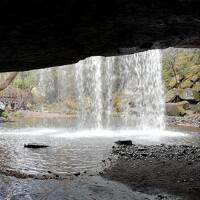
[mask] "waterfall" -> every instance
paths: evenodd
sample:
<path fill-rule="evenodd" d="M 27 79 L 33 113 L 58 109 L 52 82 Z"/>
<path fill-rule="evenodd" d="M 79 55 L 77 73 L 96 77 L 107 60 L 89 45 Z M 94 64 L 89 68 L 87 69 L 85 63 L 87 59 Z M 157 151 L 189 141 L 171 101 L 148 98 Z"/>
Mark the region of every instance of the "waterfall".
<path fill-rule="evenodd" d="M 44 98 L 44 101 L 47 105 L 53 103 L 53 107 L 55 103 L 60 104 L 60 110 L 66 110 L 64 102 L 68 101 L 68 104 L 76 104 L 77 124 L 80 129 L 89 128 L 99 129 L 104 128 L 111 128 L 114 126 L 125 128 L 148 129 L 164 129 L 164 95 L 161 72 L 162 70 L 161 55 L 159 50 L 152 50 L 125 56 L 109 57 L 107 58 L 98 56 L 79 61 L 78 64 L 40 70 L 37 72 L 38 80 L 38 86 L 41 94 Z M 115 124 L 118 117 L 119 124 Z"/>
<path fill-rule="evenodd" d="M 99 57 L 93 57 L 83 60 L 76 64 L 77 95 L 81 114 L 81 125 L 89 116 L 93 115 L 94 124 L 93 128 L 109 127 L 112 118 L 113 108 L 113 92 L 115 92 L 119 100 L 121 97 L 122 109 L 120 114 L 124 121 L 124 127 L 133 127 L 139 129 L 164 129 L 164 105 L 162 77 L 161 74 L 162 68 L 160 50 L 153 50 L 131 55 L 107 58 Z M 93 109 L 88 110 L 85 99 L 85 98 L 89 96 Z M 113 91 L 115 76 L 118 77 L 117 89 Z"/>
<path fill-rule="evenodd" d="M 165 105 L 164 98 L 164 90 L 162 80 L 162 67 L 160 51 L 158 50 L 153 50 L 151 51 L 145 52 L 141 54 L 143 56 L 138 56 L 136 65 L 139 73 L 139 77 L 143 77 L 139 80 L 139 84 L 138 90 L 141 91 L 141 95 L 140 100 L 138 106 L 139 106 L 141 110 L 140 115 L 139 128 L 145 129 L 146 128 L 151 128 L 164 129 L 165 125 L 164 120 Z"/>
<path fill-rule="evenodd" d="M 152 50 L 144 52 L 135 54 L 131 56 L 127 56 L 125 59 L 129 66 L 128 71 L 130 77 L 130 73 L 135 80 L 135 81 L 128 77 L 127 80 L 131 80 L 126 82 L 129 84 L 132 84 L 133 95 L 136 96 L 135 101 L 135 105 L 137 109 L 138 115 L 136 119 L 136 127 L 139 129 L 164 129 L 165 125 L 164 120 L 164 111 L 165 106 L 164 101 L 164 92 L 162 80 L 162 67 L 160 51 L 158 50 Z M 135 70 L 133 71 L 130 70 Z"/>
<path fill-rule="evenodd" d="M 79 117 L 78 115 L 79 121 L 79 128 L 80 128 L 84 127 L 85 117 L 85 113 L 86 111 L 84 101 L 84 90 L 83 83 L 84 85 L 83 80 L 83 72 L 82 61 L 81 61 L 76 64 L 75 65 L 75 72 L 77 91 L 77 98 L 79 109 Z"/>
<path fill-rule="evenodd" d="M 106 127 L 109 128 L 111 124 L 110 125 L 111 121 L 113 108 L 112 110 L 112 100 L 113 94 L 112 96 L 113 86 L 113 72 L 114 62 L 114 58 L 112 57 L 109 58 L 106 58 L 105 76 L 105 81 L 104 79 L 105 85 L 106 105 L 105 110 L 106 118 L 105 116 L 106 122 Z"/>
<path fill-rule="evenodd" d="M 80 116 L 79 116 L 81 127 L 84 127 L 84 123 L 85 124 L 88 117 L 92 117 L 94 123 L 93 124 L 93 128 L 102 128 L 103 103 L 102 96 L 103 96 L 102 91 L 102 73 L 101 69 L 103 62 L 104 58 L 100 57 L 91 57 L 91 58 L 81 61 L 78 62 L 75 66 L 75 71 L 77 87 L 77 98 L 79 106 Z"/>

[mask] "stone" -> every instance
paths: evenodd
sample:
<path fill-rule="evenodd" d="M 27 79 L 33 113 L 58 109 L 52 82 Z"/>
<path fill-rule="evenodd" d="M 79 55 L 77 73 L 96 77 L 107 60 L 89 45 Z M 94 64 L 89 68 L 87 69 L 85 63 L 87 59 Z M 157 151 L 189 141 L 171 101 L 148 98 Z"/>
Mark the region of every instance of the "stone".
<path fill-rule="evenodd" d="M 184 116 L 186 113 L 186 111 L 183 106 L 185 104 L 173 103 L 166 103 L 166 114 L 170 116 Z"/>
<path fill-rule="evenodd" d="M 165 102 L 167 103 L 171 102 L 177 97 L 176 90 L 177 89 L 172 89 L 168 91 L 165 97 Z"/>
<path fill-rule="evenodd" d="M 192 90 L 193 96 L 195 101 L 198 101 L 196 102 L 200 101 L 200 91 Z"/>
<path fill-rule="evenodd" d="M 74 172 L 74 176 L 80 176 L 82 174 L 80 172 L 76 172 L 75 174 Z"/>
<path fill-rule="evenodd" d="M 6 118 L 2 117 L 0 117 L 0 123 L 3 123 L 7 121 Z"/>
<path fill-rule="evenodd" d="M 0 109 L 1 111 L 5 111 L 5 107 L 6 107 L 4 103 L 0 101 Z"/>
<path fill-rule="evenodd" d="M 130 140 L 121 140 L 114 142 L 119 145 L 132 145 L 132 141 Z"/>
<path fill-rule="evenodd" d="M 197 103 L 195 107 L 195 111 L 198 113 L 200 113 L 200 102 L 198 103 Z"/>
<path fill-rule="evenodd" d="M 36 149 L 41 148 L 45 148 L 49 147 L 49 146 L 45 144 L 33 143 L 27 143 L 29 144 L 24 144 L 24 148 L 31 148 Z"/>
<path fill-rule="evenodd" d="M 195 100 L 192 89 L 191 88 L 188 88 L 184 89 L 179 89 L 177 90 L 178 96 L 181 98 L 179 99 L 186 100 Z"/>
<path fill-rule="evenodd" d="M 195 82 L 200 78 L 200 74 L 196 74 L 194 75 L 188 79 L 192 80 L 191 81 Z"/>
<path fill-rule="evenodd" d="M 194 90 L 198 92 L 200 92 L 200 82 L 196 82 L 192 88 Z"/>
<path fill-rule="evenodd" d="M 180 86 L 182 89 L 189 88 L 191 88 L 193 84 L 193 82 L 188 79 L 187 79 L 181 83 Z"/>
<path fill-rule="evenodd" d="M 179 75 L 175 75 L 177 76 L 173 77 L 169 83 L 169 87 L 172 88 L 176 87 L 180 82 L 180 80 L 183 78 Z"/>
<path fill-rule="evenodd" d="M 190 103 L 187 101 L 181 101 L 176 103 L 178 104 L 176 105 L 179 105 L 183 107 L 183 108 L 187 110 L 188 109 L 190 108 Z"/>

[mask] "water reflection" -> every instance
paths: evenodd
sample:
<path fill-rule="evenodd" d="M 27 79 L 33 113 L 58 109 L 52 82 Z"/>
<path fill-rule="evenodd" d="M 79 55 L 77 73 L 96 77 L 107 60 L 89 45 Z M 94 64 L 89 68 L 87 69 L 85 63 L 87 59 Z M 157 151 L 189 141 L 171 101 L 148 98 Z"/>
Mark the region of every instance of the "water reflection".
<path fill-rule="evenodd" d="M 101 160 L 102 160 L 109 156 L 110 151 L 114 141 L 121 139 L 132 139 L 135 144 L 159 144 L 163 143 L 172 144 L 179 144 L 200 145 L 200 138 L 198 132 L 186 131 L 185 133 L 175 130 L 174 132 L 168 131 L 141 131 L 130 129 L 119 129 L 115 128 L 107 130 L 90 130 L 86 129 L 81 131 L 76 129 L 76 120 L 73 116 L 72 118 L 44 119 L 34 118 L 14 123 L 6 123 L 1 125 L 0 132 L 0 167 L 4 167 L 7 169 L 18 170 L 22 172 L 34 174 L 45 173 L 48 171 L 64 174 L 68 174 L 81 171 L 89 170 L 93 171 L 101 169 Z M 24 148 L 24 143 L 32 143 L 32 142 L 49 144 L 51 147 L 44 149 L 35 149 L 33 150 Z M 120 120 L 113 121 L 113 124 L 120 126 Z"/>

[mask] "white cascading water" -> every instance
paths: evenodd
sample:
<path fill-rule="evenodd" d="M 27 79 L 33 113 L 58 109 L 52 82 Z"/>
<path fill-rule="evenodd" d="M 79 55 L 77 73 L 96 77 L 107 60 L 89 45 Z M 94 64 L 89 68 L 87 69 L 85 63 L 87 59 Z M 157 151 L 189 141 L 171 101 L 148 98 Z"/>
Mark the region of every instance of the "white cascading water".
<path fill-rule="evenodd" d="M 95 116 L 94 114 L 95 120 L 95 128 L 102 128 L 102 122 L 103 106 L 103 102 L 102 85 L 102 76 L 101 67 L 103 63 L 103 60 L 100 58 L 96 57 L 92 57 L 91 59 L 92 63 L 92 66 L 95 72 L 94 75 L 95 84 L 94 91 L 94 110 Z"/>
<path fill-rule="evenodd" d="M 112 107 L 112 103 L 113 93 L 112 95 L 113 89 L 113 78 L 112 73 L 113 75 L 114 62 L 114 58 L 112 57 L 108 58 L 106 58 L 105 66 L 107 66 L 103 69 L 105 69 L 105 75 L 104 84 L 106 88 L 105 91 L 106 100 L 105 105 L 105 111 L 106 117 L 105 115 L 106 125 L 105 125 L 108 129 L 111 125 L 111 121 L 113 109 Z"/>
<path fill-rule="evenodd" d="M 79 106 L 79 119 L 80 123 L 79 127 L 80 127 L 84 128 L 87 118 L 87 117 L 91 117 L 93 120 L 93 128 L 102 128 L 103 103 L 102 90 L 102 74 L 101 67 L 103 63 L 103 58 L 101 57 L 92 57 L 85 60 L 78 62 L 75 66 L 75 71 L 77 90 L 77 98 Z"/>
<path fill-rule="evenodd" d="M 152 50 L 148 51 L 131 55 L 132 56 L 127 56 L 121 57 L 121 61 L 125 71 L 124 73 L 125 75 L 124 79 L 126 80 L 125 86 L 124 86 L 126 90 L 134 100 L 135 106 L 135 112 L 137 116 L 134 120 L 135 120 L 137 129 L 164 129 L 165 126 L 164 119 L 165 106 L 164 101 L 164 92 L 162 80 L 162 67 L 160 51 L 158 50 Z M 127 120 L 131 119 L 131 117 L 129 105 L 126 106 L 125 119 L 127 125 Z"/>
<path fill-rule="evenodd" d="M 84 127 L 85 117 L 85 113 L 86 113 L 84 100 L 83 93 L 84 95 L 83 76 L 83 72 L 82 61 L 81 61 L 76 64 L 75 65 L 75 72 L 77 91 L 77 99 L 79 108 L 79 112 L 78 116 L 79 120 L 79 128 L 80 128 Z"/>
<path fill-rule="evenodd" d="M 160 51 L 158 50 L 154 50 L 150 51 L 144 52 L 140 54 L 135 54 L 134 56 L 136 60 L 136 64 L 135 66 L 138 76 L 138 94 L 140 91 L 140 99 L 138 102 L 138 106 L 140 111 L 140 115 L 139 128 L 142 129 L 150 129 L 154 128 L 159 129 L 163 129 L 165 128 L 164 117 L 165 109 L 164 94 L 164 90 L 162 80 L 162 67 Z"/>
<path fill-rule="evenodd" d="M 164 93 L 161 73 L 162 69 L 160 50 L 151 50 L 126 56 L 110 57 L 92 57 L 79 61 L 76 65 L 58 67 L 57 69 L 53 68 L 39 70 L 39 87 L 43 96 L 51 97 L 55 92 L 61 97 L 69 94 L 70 93 L 67 88 L 70 82 L 75 82 L 69 87 L 75 89 L 75 97 L 78 107 L 78 128 L 83 129 L 89 127 L 86 125 L 90 124 L 89 128 L 97 129 L 108 128 L 112 128 L 114 119 L 113 115 L 120 117 L 122 122 L 121 126 L 124 128 L 149 129 L 164 129 L 165 125 L 164 120 Z M 119 112 L 116 113 L 115 106 L 117 100 L 120 105 Z M 66 77 L 70 70 L 74 79 L 70 80 Z M 55 82 L 55 72 L 57 74 L 57 78 Z M 51 95 L 49 94 L 51 90 Z"/>
<path fill-rule="evenodd" d="M 92 57 L 80 62 L 76 65 L 77 88 L 78 94 L 78 100 L 80 103 L 80 108 L 83 122 L 87 117 L 84 113 L 86 112 L 83 100 L 88 94 L 85 93 L 86 89 L 89 85 L 91 89 L 90 91 L 93 96 L 93 118 L 95 122 L 95 128 L 103 128 L 103 123 L 102 118 L 104 113 L 106 113 L 105 119 L 106 119 L 107 128 L 111 121 L 113 106 L 112 98 L 113 78 L 114 74 L 113 71 L 117 62 L 119 68 L 120 80 L 119 93 L 123 93 L 124 96 L 128 96 L 128 100 L 124 104 L 124 108 L 122 114 L 125 121 L 125 127 L 132 126 L 129 124 L 134 123 L 137 129 L 164 129 L 164 100 L 163 87 L 161 73 L 162 68 L 160 50 L 152 50 L 127 56 L 122 56 L 114 58 Z M 86 70 L 84 75 L 82 70 Z M 133 109 L 130 108 L 133 103 Z M 105 74 L 103 71 L 105 68 Z"/>

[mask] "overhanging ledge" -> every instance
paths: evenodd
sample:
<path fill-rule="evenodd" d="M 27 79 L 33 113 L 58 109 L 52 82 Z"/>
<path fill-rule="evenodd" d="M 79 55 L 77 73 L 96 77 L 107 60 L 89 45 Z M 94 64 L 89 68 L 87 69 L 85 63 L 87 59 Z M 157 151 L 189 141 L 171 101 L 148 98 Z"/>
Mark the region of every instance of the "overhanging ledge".
<path fill-rule="evenodd" d="M 199 14 L 200 2 L 197 0 L 170 0 L 166 1 L 156 0 L 75 0 L 61 1 L 51 0 L 47 1 L 31 0 L 27 1 L 23 0 L 19 1 L 5 0 L 1 2 L 0 13 L 0 72 L 10 71 L 27 70 L 74 63 L 87 57 L 99 55 L 104 56 L 110 56 L 128 54 L 149 49 L 172 47 L 200 47 L 200 12 Z"/>

